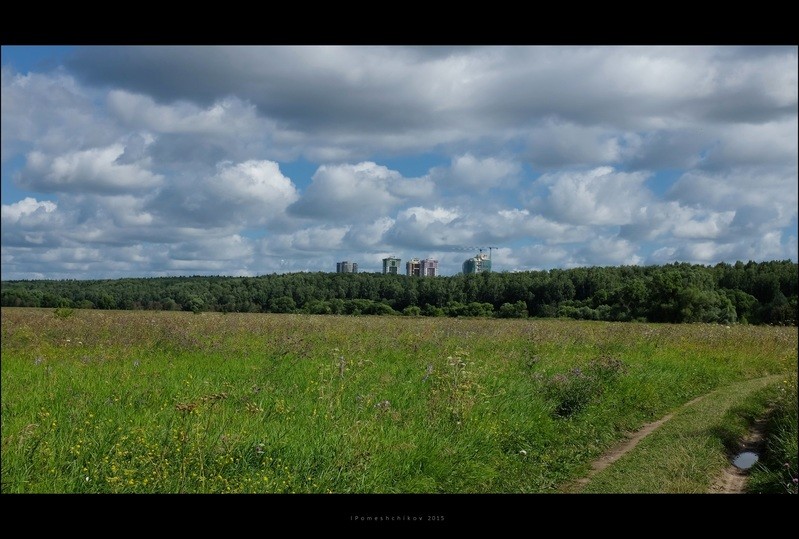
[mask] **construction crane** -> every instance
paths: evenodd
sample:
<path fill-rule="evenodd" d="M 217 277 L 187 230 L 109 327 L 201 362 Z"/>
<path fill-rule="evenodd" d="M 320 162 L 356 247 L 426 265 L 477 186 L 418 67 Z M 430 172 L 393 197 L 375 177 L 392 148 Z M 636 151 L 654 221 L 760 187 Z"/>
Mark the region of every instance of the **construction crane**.
<path fill-rule="evenodd" d="M 467 251 L 471 251 L 478 250 L 481 254 L 485 249 L 489 250 L 489 259 L 491 259 L 492 250 L 500 248 L 496 246 L 483 246 L 485 247 L 477 246 L 463 246 L 461 247 L 456 247 L 452 250 Z"/>

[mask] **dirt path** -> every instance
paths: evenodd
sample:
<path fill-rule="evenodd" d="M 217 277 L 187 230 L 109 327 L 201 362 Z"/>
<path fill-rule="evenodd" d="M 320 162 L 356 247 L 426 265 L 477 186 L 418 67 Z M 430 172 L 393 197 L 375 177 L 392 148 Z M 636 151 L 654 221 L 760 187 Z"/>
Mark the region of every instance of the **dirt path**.
<path fill-rule="evenodd" d="M 592 462 L 590 470 L 587 475 L 572 482 L 564 486 L 561 490 L 562 492 L 571 493 L 579 492 L 590 480 L 594 475 L 606 468 L 637 446 L 639 442 L 674 417 L 674 411 L 658 420 L 644 425 L 638 430 L 630 435 L 625 441 L 614 447 Z M 709 394 L 698 397 L 684 404 L 681 408 L 689 406 L 700 401 Z"/>
<path fill-rule="evenodd" d="M 713 483 L 708 491 L 709 493 L 728 494 L 738 494 L 743 493 L 748 475 L 748 471 L 741 470 L 733 465 L 731 463 Z M 750 451 L 761 454 L 767 418 L 765 417 L 755 421 L 748 434 L 740 444 L 738 453 L 746 451 Z"/>
<path fill-rule="evenodd" d="M 679 411 L 698 402 L 715 392 L 714 391 L 689 401 L 673 412 L 653 422 L 644 425 L 625 440 L 602 455 L 593 462 L 587 475 L 571 482 L 561 487 L 560 492 L 569 493 L 578 493 L 587 485 L 594 475 L 608 467 L 634 448 L 646 437 L 671 419 Z M 707 493 L 743 493 L 749 471 L 741 470 L 730 464 L 711 485 Z M 740 443 L 738 453 L 749 451 L 761 454 L 768 414 L 766 416 L 755 421 L 745 438 Z M 762 378 L 776 378 L 780 375 L 772 375 Z"/>

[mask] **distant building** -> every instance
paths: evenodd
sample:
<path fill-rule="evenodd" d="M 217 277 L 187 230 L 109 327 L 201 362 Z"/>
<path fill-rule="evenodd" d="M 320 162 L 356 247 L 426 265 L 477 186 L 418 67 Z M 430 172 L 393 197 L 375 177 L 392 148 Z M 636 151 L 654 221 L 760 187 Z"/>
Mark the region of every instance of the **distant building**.
<path fill-rule="evenodd" d="M 336 267 L 336 273 L 358 273 L 358 264 L 353 262 L 344 261 L 342 262 L 337 262 Z"/>
<path fill-rule="evenodd" d="M 401 259 L 392 257 L 382 259 L 383 265 L 383 274 L 399 274 Z"/>
<path fill-rule="evenodd" d="M 477 255 L 464 261 L 462 267 L 463 274 L 474 274 L 486 272 L 491 272 L 491 260 L 490 256 L 483 253 Z"/>
<path fill-rule="evenodd" d="M 413 258 L 406 263 L 406 276 L 422 276 L 421 269 L 421 261 L 417 258 Z"/>
<path fill-rule="evenodd" d="M 420 272 L 421 276 L 428 277 L 434 277 L 438 275 L 438 261 L 433 259 L 428 259 L 421 260 L 420 268 Z"/>

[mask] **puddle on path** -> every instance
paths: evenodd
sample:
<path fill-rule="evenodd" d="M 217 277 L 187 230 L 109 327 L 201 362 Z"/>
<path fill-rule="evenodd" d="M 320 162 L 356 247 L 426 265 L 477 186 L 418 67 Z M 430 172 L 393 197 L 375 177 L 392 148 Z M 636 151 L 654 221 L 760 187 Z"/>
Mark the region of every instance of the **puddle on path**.
<path fill-rule="evenodd" d="M 743 452 L 737 455 L 733 461 L 733 465 L 738 468 L 742 470 L 747 470 L 751 468 L 759 459 L 759 457 L 756 453 L 747 451 L 748 452 Z"/>

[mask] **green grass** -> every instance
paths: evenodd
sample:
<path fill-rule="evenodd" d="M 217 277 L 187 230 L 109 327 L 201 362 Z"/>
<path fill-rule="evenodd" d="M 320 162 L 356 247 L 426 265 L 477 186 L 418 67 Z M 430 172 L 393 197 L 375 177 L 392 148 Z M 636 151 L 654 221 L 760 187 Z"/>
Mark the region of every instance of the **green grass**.
<path fill-rule="evenodd" d="M 732 383 L 796 370 L 797 332 L 795 327 L 680 325 L 564 321 L 321 316 L 77 310 L 66 318 L 49 309 L 2 308 L 2 493 L 233 492 L 392 493 L 555 492 L 559 485 L 586 472 L 590 461 L 623 437 L 623 433 L 659 417 L 694 397 Z M 590 366 L 603 357 L 617 360 L 624 368 L 612 376 L 595 375 L 573 414 L 558 414 L 561 394 L 551 390 L 556 381 L 579 368 L 593 376 Z"/>
<path fill-rule="evenodd" d="M 774 409 L 767 424 L 764 455 L 752 469 L 746 490 L 751 493 L 782 493 L 797 494 L 797 476 L 799 453 L 797 442 L 799 431 L 797 424 L 797 379 L 795 374 L 782 380 L 777 389 L 777 396 L 773 400 Z"/>

